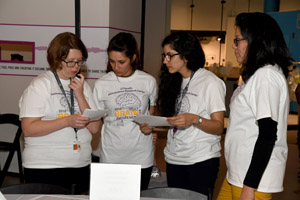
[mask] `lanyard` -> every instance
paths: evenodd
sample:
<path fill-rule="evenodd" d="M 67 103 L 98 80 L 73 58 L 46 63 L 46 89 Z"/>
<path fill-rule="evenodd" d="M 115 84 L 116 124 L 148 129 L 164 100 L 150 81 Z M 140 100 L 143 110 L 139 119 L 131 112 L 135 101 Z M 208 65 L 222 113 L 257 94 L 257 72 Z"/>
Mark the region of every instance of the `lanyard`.
<path fill-rule="evenodd" d="M 53 72 L 57 82 L 60 88 L 60 89 L 64 96 L 67 102 L 71 115 L 75 114 L 74 113 L 74 96 L 73 91 L 74 90 L 70 89 L 71 103 L 70 105 L 70 102 L 69 102 L 64 89 L 60 80 L 58 76 L 56 71 Z M 77 128 L 74 128 L 76 141 L 78 140 L 77 131 L 78 131 Z M 70 80 L 71 82 L 71 79 Z"/>
<path fill-rule="evenodd" d="M 193 71 L 187 84 L 183 90 L 182 93 L 180 100 L 181 101 L 176 101 L 175 114 L 178 115 L 180 111 L 182 103 L 182 101 L 188 90 L 189 85 L 191 80 L 192 79 L 195 72 Z M 173 129 L 173 138 L 174 136 L 178 129 L 179 128 L 175 127 Z"/>

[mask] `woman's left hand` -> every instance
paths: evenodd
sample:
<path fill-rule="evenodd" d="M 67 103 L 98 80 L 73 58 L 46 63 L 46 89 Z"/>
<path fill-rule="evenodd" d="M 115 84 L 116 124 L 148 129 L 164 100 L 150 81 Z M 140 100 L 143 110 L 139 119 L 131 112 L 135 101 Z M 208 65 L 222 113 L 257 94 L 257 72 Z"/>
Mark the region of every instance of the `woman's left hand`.
<path fill-rule="evenodd" d="M 85 78 L 84 77 L 82 74 L 78 74 L 79 77 L 80 75 L 80 79 L 75 77 L 72 79 L 70 85 L 69 83 L 69 88 L 71 88 L 73 90 L 76 97 L 76 98 L 80 98 L 78 97 L 83 96 L 83 87 Z"/>
<path fill-rule="evenodd" d="M 140 129 L 142 132 L 143 133 L 147 135 L 151 133 L 152 133 L 153 129 L 153 127 L 149 126 L 148 127 L 149 123 L 142 123 L 144 124 L 140 124 Z"/>
<path fill-rule="evenodd" d="M 247 186 L 245 184 L 242 189 L 241 196 L 240 195 L 240 200 L 254 200 L 255 198 L 255 189 Z"/>
<path fill-rule="evenodd" d="M 168 117 L 167 120 L 169 123 L 177 127 L 183 128 L 191 125 L 199 118 L 199 116 L 195 114 L 187 113 L 182 113 L 184 114 L 179 114 L 176 116 L 172 117 Z"/>

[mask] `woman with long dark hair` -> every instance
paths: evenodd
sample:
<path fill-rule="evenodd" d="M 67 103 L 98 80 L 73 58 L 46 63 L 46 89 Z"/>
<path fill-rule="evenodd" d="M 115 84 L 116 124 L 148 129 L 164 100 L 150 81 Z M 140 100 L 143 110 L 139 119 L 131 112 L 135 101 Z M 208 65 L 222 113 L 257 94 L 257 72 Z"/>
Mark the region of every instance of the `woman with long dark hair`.
<path fill-rule="evenodd" d="M 288 74 L 288 68 L 292 63 L 283 35 L 276 21 L 269 15 L 262 13 L 241 13 L 236 18 L 235 37 L 233 47 L 237 60 L 242 66 L 243 70 L 242 75 L 244 81 L 235 91 L 231 99 L 230 108 L 230 114 L 225 141 L 225 156 L 227 168 L 227 174 L 220 192 L 218 199 L 222 200 L 231 199 L 271 199 L 274 192 L 279 192 L 283 190 L 282 186 L 285 170 L 288 149 L 286 139 L 287 125 L 289 110 L 289 96 L 286 78 Z"/>
<path fill-rule="evenodd" d="M 193 190 L 207 195 L 213 190 L 219 167 L 219 160 L 221 147 L 220 144 L 221 133 L 223 132 L 224 125 L 223 121 L 225 108 L 225 86 L 224 82 L 211 72 L 203 68 L 205 61 L 205 56 L 201 46 L 197 38 L 189 32 L 180 31 L 171 34 L 164 39 L 162 43 L 163 52 L 162 57 L 163 61 L 163 65 L 161 69 L 161 74 L 158 99 L 157 103 L 159 115 L 167 117 L 168 122 L 175 126 L 168 131 L 167 147 L 164 150 L 165 157 L 167 164 L 167 179 L 169 187 L 175 187 Z"/>
<path fill-rule="evenodd" d="M 121 32 L 114 36 L 110 41 L 107 50 L 108 59 L 107 70 L 108 73 L 96 81 L 94 88 L 94 96 L 98 109 L 110 109 L 108 116 L 104 117 L 101 132 L 101 149 L 100 163 L 127 164 L 136 164 L 141 165 L 141 190 L 147 189 L 149 184 L 153 162 L 153 140 L 151 127 L 141 127 L 133 121 L 136 115 L 141 114 L 148 115 L 154 113 L 157 94 L 157 87 L 156 80 L 152 76 L 141 70 L 139 54 L 137 43 L 133 35 L 129 33 Z"/>

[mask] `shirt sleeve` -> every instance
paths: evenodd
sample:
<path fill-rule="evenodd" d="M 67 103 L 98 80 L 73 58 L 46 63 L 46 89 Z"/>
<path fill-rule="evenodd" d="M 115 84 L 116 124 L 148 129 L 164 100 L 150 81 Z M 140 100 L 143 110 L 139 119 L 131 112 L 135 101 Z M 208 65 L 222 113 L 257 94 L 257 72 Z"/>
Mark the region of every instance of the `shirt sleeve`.
<path fill-rule="evenodd" d="M 101 87 L 97 86 L 99 85 L 99 82 L 96 82 L 94 87 L 93 94 L 94 103 L 95 103 L 97 109 L 101 110 L 105 109 L 104 106 L 103 100 L 102 102 L 101 99 Z"/>
<path fill-rule="evenodd" d="M 253 85 L 252 91 L 250 97 L 250 105 L 253 112 L 257 120 L 264 118 L 271 117 L 274 121 L 278 122 L 278 118 L 280 107 L 279 109 L 280 103 L 280 86 L 278 86 L 278 82 L 276 80 L 276 76 L 272 76 L 271 72 L 266 70 L 265 69 L 264 73 L 260 73 L 260 74 L 255 81 Z"/>
<path fill-rule="evenodd" d="M 30 84 L 24 91 L 19 101 L 20 114 L 20 118 L 27 117 L 41 117 L 45 116 L 47 100 L 51 98 L 50 97 L 49 86 L 47 86 L 46 82 L 41 80 L 42 79 L 34 79 Z"/>
<path fill-rule="evenodd" d="M 153 78 L 152 77 L 150 84 L 150 99 L 149 97 L 150 101 L 150 106 L 156 106 L 157 94 L 157 84 L 155 79 Z"/>
<path fill-rule="evenodd" d="M 208 114 L 210 115 L 215 112 L 224 111 L 226 110 L 225 105 L 225 100 L 226 88 L 224 82 L 221 80 L 215 81 L 216 80 L 209 82 L 205 92 L 206 95 L 204 96 L 207 108 Z"/>
<path fill-rule="evenodd" d="M 84 91 L 85 97 L 91 109 L 95 109 L 97 108 L 96 105 L 93 95 L 92 91 L 88 83 L 86 81 L 84 84 Z"/>

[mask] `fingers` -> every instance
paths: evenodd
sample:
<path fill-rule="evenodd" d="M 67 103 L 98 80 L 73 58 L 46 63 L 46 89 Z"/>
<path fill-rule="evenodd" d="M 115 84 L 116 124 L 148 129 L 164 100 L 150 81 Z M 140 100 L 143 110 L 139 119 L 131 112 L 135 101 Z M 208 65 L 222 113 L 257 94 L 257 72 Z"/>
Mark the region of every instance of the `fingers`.
<path fill-rule="evenodd" d="M 80 82 L 82 82 L 83 83 L 85 79 L 85 78 L 82 74 L 78 74 L 76 75 L 80 77 Z"/>
<path fill-rule="evenodd" d="M 140 129 L 144 134 L 148 134 L 152 133 L 153 129 L 153 127 L 149 126 L 148 127 L 149 123 L 142 123 L 144 124 L 140 124 Z"/>
<path fill-rule="evenodd" d="M 69 116 L 72 118 L 71 122 L 71 126 L 74 128 L 79 128 L 77 129 L 85 128 L 88 124 L 90 120 L 90 118 L 89 117 L 85 117 L 81 115 L 77 114 Z"/>
<path fill-rule="evenodd" d="M 182 114 L 178 114 L 177 116 L 172 117 L 168 117 L 167 120 L 169 123 L 175 126 L 180 127 L 186 127 L 192 124 L 192 114 L 186 113 Z"/>
<path fill-rule="evenodd" d="M 182 116 L 184 115 L 180 115 L 179 113 L 179 115 L 172 117 L 168 117 L 167 120 L 170 124 L 177 126 L 181 124 L 184 119 Z"/>

